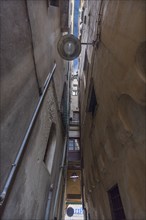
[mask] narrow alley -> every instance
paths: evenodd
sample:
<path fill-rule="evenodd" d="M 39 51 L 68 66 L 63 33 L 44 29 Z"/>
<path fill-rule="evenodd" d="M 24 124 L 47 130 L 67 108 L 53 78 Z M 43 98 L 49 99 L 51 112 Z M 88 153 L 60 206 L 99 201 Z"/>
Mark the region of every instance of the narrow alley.
<path fill-rule="evenodd" d="M 146 220 L 146 61 L 146 0 L 20 0 L 1 0 L 0 5 L 1 30 L 0 41 L 0 114 L 1 118 L 0 135 L 0 216 L 2 220 Z"/>

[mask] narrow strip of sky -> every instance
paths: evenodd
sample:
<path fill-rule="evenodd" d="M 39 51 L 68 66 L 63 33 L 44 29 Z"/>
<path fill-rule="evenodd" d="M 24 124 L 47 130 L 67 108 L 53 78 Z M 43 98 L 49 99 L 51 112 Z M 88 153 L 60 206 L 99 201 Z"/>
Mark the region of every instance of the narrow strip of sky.
<path fill-rule="evenodd" d="M 79 29 L 78 25 L 79 15 L 80 1 L 81 0 L 74 0 L 74 23 L 73 34 L 77 37 L 78 37 Z M 78 58 L 76 58 L 73 63 L 74 73 L 78 70 Z"/>

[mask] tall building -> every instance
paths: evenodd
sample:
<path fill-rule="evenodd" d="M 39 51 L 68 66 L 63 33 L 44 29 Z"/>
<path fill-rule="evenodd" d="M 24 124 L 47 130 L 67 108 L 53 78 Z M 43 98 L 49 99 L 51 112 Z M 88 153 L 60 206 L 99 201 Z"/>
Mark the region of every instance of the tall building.
<path fill-rule="evenodd" d="M 64 179 L 63 175 L 60 176 L 62 170 L 61 166 L 64 149 L 66 142 L 67 108 L 66 104 L 67 92 L 64 88 L 67 82 L 68 70 L 68 63 L 62 60 L 57 51 L 57 43 L 62 34 L 62 31 L 67 31 L 67 26 L 66 24 L 68 20 L 66 11 L 59 6 L 59 1 L 25 1 L 10 0 L 6 1 L 1 1 L 1 37 L 0 41 L 1 45 L 1 116 L 1 133 L 0 170 L 1 176 L 0 180 L 1 186 L 1 213 L 2 219 L 8 220 L 13 219 L 45 219 L 56 217 L 62 212 L 62 204 Z M 63 14 L 64 20 L 62 19 Z"/>
<path fill-rule="evenodd" d="M 1 73 L 0 114 L 1 118 L 0 163 L 0 214 L 2 220 L 41 220 L 69 220 L 145 220 L 146 216 L 146 61 L 146 0 L 140 0 L 28 0 L 4 0 L 0 2 L 1 30 L 1 36 L 0 40 L 1 50 Z M 60 57 L 57 50 L 57 43 L 63 35 L 76 33 L 81 42 L 81 53 L 76 61 L 78 69 L 74 68 L 74 61 L 68 62 Z"/>
<path fill-rule="evenodd" d="M 141 0 L 137 1 L 118 0 L 118 1 L 107 0 L 105 1 L 85 1 L 84 7 L 82 42 L 94 42 L 94 46 L 84 44 L 80 58 L 80 100 L 81 122 L 81 142 L 83 166 L 82 168 L 83 176 L 84 205 L 88 213 L 88 219 L 92 219 L 107 220 L 112 219 L 121 220 L 125 219 L 132 220 L 136 220 L 145 219 L 146 215 L 146 116 L 146 26 L 146 1 Z"/>

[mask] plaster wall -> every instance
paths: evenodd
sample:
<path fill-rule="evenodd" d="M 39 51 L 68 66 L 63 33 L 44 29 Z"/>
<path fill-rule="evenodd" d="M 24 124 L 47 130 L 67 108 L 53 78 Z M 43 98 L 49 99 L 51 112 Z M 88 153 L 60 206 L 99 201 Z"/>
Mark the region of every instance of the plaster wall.
<path fill-rule="evenodd" d="M 16 176 L 7 199 L 6 205 L 2 208 L 1 213 L 2 219 L 8 220 L 15 219 L 42 219 L 44 218 L 50 184 L 54 185 L 52 201 L 53 204 L 57 185 L 64 142 L 64 135 L 59 111 L 65 77 L 67 73 L 67 65 L 59 56 L 56 49 L 57 42 L 61 35 L 60 30 L 60 8 L 51 6 L 47 8 L 47 1 L 25 1 L 9 0 L 7 1 L 1 1 L 1 66 L 1 145 L 0 159 L 1 161 L 0 167 L 1 179 L 1 191 L 3 187 L 9 172 L 16 156 L 39 100 L 39 93 L 38 84 L 42 90 L 47 76 L 52 69 L 55 61 L 57 65 L 55 73 L 48 90 L 40 111 L 36 122 L 28 142 Z M 54 162 L 51 176 L 48 171 L 43 162 L 51 125 L 52 123 L 56 123 L 56 148 Z M 38 79 L 38 83 L 36 79 L 36 74 Z"/>
<path fill-rule="evenodd" d="M 91 219 L 107 220 L 112 218 L 111 215 L 110 206 L 107 192 L 113 185 L 118 184 L 126 219 L 131 220 L 144 220 L 146 215 L 146 144 L 146 84 L 146 67 L 143 59 L 146 59 L 146 42 L 145 17 L 146 1 L 114 1 L 110 0 L 102 2 L 102 14 L 101 27 L 97 26 L 98 20 L 98 14 L 101 1 L 92 1 L 88 2 L 88 7 L 86 7 L 86 11 L 90 12 L 87 18 L 87 23 L 84 29 L 82 38 L 92 42 L 96 37 L 96 32 L 100 27 L 101 33 L 101 39 L 97 47 L 87 46 L 82 52 L 80 60 L 80 92 L 81 96 L 80 100 L 81 118 L 81 144 L 84 163 L 83 175 L 84 173 L 85 200 Z M 94 115 L 88 112 L 88 97 L 91 81 L 93 82 L 97 101 L 97 106 Z M 89 64 L 88 79 L 85 91 L 83 76 L 83 66 L 85 49 L 87 49 Z"/>

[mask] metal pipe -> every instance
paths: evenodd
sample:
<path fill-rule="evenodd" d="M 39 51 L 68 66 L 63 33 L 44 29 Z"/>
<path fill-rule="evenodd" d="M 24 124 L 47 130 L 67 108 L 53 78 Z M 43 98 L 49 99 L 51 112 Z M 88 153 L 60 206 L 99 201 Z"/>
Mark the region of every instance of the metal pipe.
<path fill-rule="evenodd" d="M 81 42 L 81 45 L 94 45 L 94 42 L 90 43 L 87 43 Z"/>
<path fill-rule="evenodd" d="M 64 211 L 65 181 L 64 181 L 63 189 L 61 194 L 61 205 L 60 205 L 60 211 L 59 211 L 59 220 L 62 220 L 63 218 L 62 219 L 63 211 Z M 64 179 L 65 180 L 65 179 Z"/>
<path fill-rule="evenodd" d="M 61 168 L 59 176 L 58 184 L 55 198 L 53 213 L 53 217 L 55 220 L 56 216 L 56 211 L 58 198 L 60 187 L 62 174 L 64 167 L 65 162 L 65 158 L 67 151 L 67 147 L 68 135 L 69 121 L 70 105 L 69 106 L 70 98 L 70 92 L 69 94 L 70 88 L 70 76 L 69 61 L 68 63 L 68 88 L 67 95 L 68 93 L 67 102 L 67 125 L 66 132 L 67 132 L 66 134 L 64 148 L 62 160 Z"/>
<path fill-rule="evenodd" d="M 56 211 L 58 198 L 60 187 L 61 182 L 62 174 L 64 168 L 64 164 L 66 153 L 67 138 L 66 136 L 65 139 L 64 147 L 63 151 L 62 162 L 60 168 L 61 169 L 59 175 L 58 184 L 56 192 L 54 205 L 53 214 L 54 219 L 55 217 Z"/>
<path fill-rule="evenodd" d="M 45 219 L 43 220 L 48 220 L 49 219 L 50 209 L 52 196 L 53 190 L 53 183 L 50 188 L 49 193 L 48 199 L 47 206 L 45 214 Z"/>
<path fill-rule="evenodd" d="M 5 184 L 3 190 L 0 195 L 0 205 L 2 206 L 8 194 L 8 192 L 10 187 L 15 174 L 22 155 L 26 146 L 26 144 L 27 142 L 33 127 L 37 117 L 39 111 L 44 98 L 49 85 L 56 68 L 56 63 L 55 63 L 51 72 L 51 73 L 48 74 L 47 80 L 44 86 L 44 89 L 37 106 L 30 123 L 25 135 L 25 136 L 17 154 L 16 158 L 13 164 L 10 172 Z"/>

